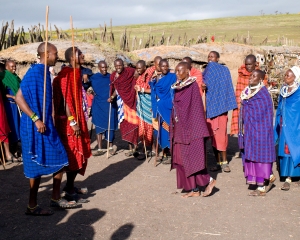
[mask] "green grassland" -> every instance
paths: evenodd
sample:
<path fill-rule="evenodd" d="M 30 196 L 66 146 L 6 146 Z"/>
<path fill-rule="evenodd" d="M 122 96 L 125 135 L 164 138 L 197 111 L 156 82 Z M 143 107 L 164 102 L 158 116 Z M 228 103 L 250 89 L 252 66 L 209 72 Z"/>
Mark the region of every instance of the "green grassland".
<path fill-rule="evenodd" d="M 300 46 L 300 14 L 273 14 L 275 15 L 254 16 L 232 17 L 190 21 L 192 20 L 185 20 L 174 22 L 169 22 L 145 24 L 120 26 L 113 26 L 112 29 L 115 38 L 115 42 L 117 46 L 119 45 L 120 37 L 126 28 L 130 48 L 134 37 L 136 37 L 138 41 L 141 39 L 147 40 L 149 35 L 154 36 L 156 44 L 160 40 L 163 32 L 165 33 L 166 38 L 172 35 L 172 40 L 170 44 L 178 43 L 178 38 L 180 35 L 181 39 L 180 44 L 183 44 L 184 35 L 186 34 L 186 39 L 194 43 L 198 36 L 207 36 L 209 40 L 213 34 L 216 42 L 231 42 L 233 38 L 238 37 L 240 43 L 244 43 L 241 38 L 245 38 L 249 35 L 252 39 L 250 44 L 257 45 L 261 44 L 266 37 L 268 37 L 267 45 L 280 45 L 284 44 L 283 40 L 278 42 L 279 37 L 280 39 L 286 38 L 296 46 Z M 94 29 L 79 29 L 76 31 L 78 39 L 86 33 L 94 31 L 99 36 L 100 32 L 100 28 L 96 28 Z M 109 32 L 111 27 L 106 27 Z M 67 31 L 69 34 L 70 30 Z"/>

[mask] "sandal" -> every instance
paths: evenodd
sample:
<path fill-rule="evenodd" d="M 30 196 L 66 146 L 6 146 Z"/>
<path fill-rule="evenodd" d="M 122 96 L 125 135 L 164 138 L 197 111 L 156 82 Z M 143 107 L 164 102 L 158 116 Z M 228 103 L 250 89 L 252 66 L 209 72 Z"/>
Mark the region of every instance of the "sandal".
<path fill-rule="evenodd" d="M 94 156 L 100 156 L 104 154 L 105 153 L 102 149 L 98 149 L 95 153 L 91 154 Z"/>
<path fill-rule="evenodd" d="M 167 157 L 163 156 L 161 161 L 163 165 L 164 163 L 166 165 L 167 164 L 171 164 L 172 160 L 171 156 L 165 156 Z"/>
<path fill-rule="evenodd" d="M 290 183 L 286 182 L 284 182 L 283 187 L 282 185 L 281 190 L 288 191 L 290 188 Z"/>
<path fill-rule="evenodd" d="M 209 167 L 209 171 L 214 172 L 222 170 L 221 169 L 221 167 L 218 163 L 217 165 L 210 168 Z"/>
<path fill-rule="evenodd" d="M 249 196 L 265 196 L 266 194 L 266 192 L 263 192 L 256 189 L 256 190 L 249 192 Z"/>
<path fill-rule="evenodd" d="M 66 199 L 61 198 L 57 200 L 51 199 L 50 202 L 50 206 L 53 207 L 58 207 L 64 209 L 70 209 L 75 208 L 77 207 L 77 203 L 76 202 L 71 200 L 71 201 L 68 202 Z"/>
<path fill-rule="evenodd" d="M 150 157 L 152 157 L 156 156 L 156 152 L 154 151 L 148 151 L 147 155 Z"/>
<path fill-rule="evenodd" d="M 109 148 L 109 154 L 113 156 L 114 155 L 116 155 L 117 150 L 117 146 L 114 145 L 113 147 Z"/>
<path fill-rule="evenodd" d="M 189 192 L 181 196 L 182 198 L 197 197 L 201 196 L 201 195 L 200 191 L 194 192 L 195 191 L 190 191 L 192 192 Z"/>
<path fill-rule="evenodd" d="M 75 193 L 79 194 L 83 194 L 84 195 L 88 193 L 88 189 L 86 187 L 84 188 L 80 188 L 74 187 L 74 189 Z"/>
<path fill-rule="evenodd" d="M 37 216 L 49 216 L 53 214 L 54 212 L 52 210 L 48 209 L 47 210 L 43 209 L 37 205 L 35 207 L 31 208 L 28 206 L 25 212 L 26 215 Z"/>
<path fill-rule="evenodd" d="M 65 194 L 64 198 L 69 201 L 72 201 L 78 203 L 86 203 L 90 202 L 90 200 L 79 197 L 80 196 L 76 193 L 71 194 L 67 192 L 65 192 Z"/>
<path fill-rule="evenodd" d="M 125 156 L 129 157 L 133 156 L 133 152 L 134 151 L 130 150 L 129 151 L 125 153 Z"/>
<path fill-rule="evenodd" d="M 146 155 L 144 153 L 140 154 L 139 152 L 139 154 L 136 158 L 136 159 L 141 161 L 146 159 Z"/>
<path fill-rule="evenodd" d="M 229 165 L 226 161 L 226 163 L 222 163 L 221 167 L 224 172 L 227 173 L 231 172 L 230 167 L 229 169 Z"/>
<path fill-rule="evenodd" d="M 74 192 L 78 194 L 83 194 L 84 195 L 88 193 L 88 188 L 84 187 L 85 188 L 80 188 L 74 187 Z M 66 185 L 63 189 L 63 192 L 67 192 L 67 187 Z"/>
<path fill-rule="evenodd" d="M 20 159 L 15 157 L 16 156 L 11 155 L 10 158 L 7 158 L 7 162 L 8 162 L 14 163 L 15 162 L 13 161 L 22 162 L 22 160 L 20 161 Z"/>

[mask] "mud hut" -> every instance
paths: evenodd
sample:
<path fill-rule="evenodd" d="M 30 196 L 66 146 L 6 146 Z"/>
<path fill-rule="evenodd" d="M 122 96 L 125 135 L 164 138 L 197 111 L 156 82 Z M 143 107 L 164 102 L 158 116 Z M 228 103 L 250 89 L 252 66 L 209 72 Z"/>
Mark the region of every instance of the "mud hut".
<path fill-rule="evenodd" d="M 183 58 L 187 56 L 191 57 L 193 59 L 194 67 L 199 68 L 197 69 L 202 69 L 205 64 L 207 64 L 207 55 L 200 52 L 194 49 L 189 47 L 179 46 L 160 46 L 156 47 L 153 47 L 144 49 L 136 50 L 131 52 L 135 60 L 141 59 L 147 62 L 148 66 L 153 64 L 153 59 L 157 56 L 168 59 L 170 66 L 173 70 L 176 66 L 182 59 Z"/>
<path fill-rule="evenodd" d="M 131 64 L 131 59 L 126 55 L 122 52 L 114 50 L 114 49 L 107 46 L 96 46 L 98 45 L 82 42 L 75 42 L 75 46 L 77 46 L 84 53 L 86 62 L 85 66 L 89 68 L 94 72 L 98 72 L 97 64 L 100 60 L 104 60 L 108 63 L 109 71 L 113 71 L 113 61 L 117 58 L 123 59 L 126 64 Z M 16 61 L 17 67 L 17 74 L 22 78 L 30 66 L 32 64 L 36 62 L 37 58 L 37 48 L 40 43 L 29 43 L 31 44 L 26 44 L 12 47 L 0 52 L 0 62 L 4 62 L 9 59 Z M 55 67 L 56 72 L 60 71 L 62 64 L 66 63 L 64 57 L 64 53 L 66 49 L 72 46 L 72 41 L 50 41 L 57 47 L 59 59 Z"/>

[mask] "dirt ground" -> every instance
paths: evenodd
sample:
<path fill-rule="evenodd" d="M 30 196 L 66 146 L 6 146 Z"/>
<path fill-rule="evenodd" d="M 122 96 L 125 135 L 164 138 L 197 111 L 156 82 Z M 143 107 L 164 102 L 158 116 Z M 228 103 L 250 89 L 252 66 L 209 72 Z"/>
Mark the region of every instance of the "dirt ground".
<path fill-rule="evenodd" d="M 181 190 L 176 190 L 176 178 L 175 171 L 170 171 L 170 165 L 163 165 L 153 166 L 153 159 L 146 161 L 138 161 L 133 158 L 125 158 L 123 149 L 127 147 L 118 134 L 115 143 L 119 149 L 118 154 L 108 159 L 104 156 L 90 158 L 85 176 L 79 176 L 75 185 L 82 187 L 88 187 L 89 193 L 85 196 L 91 201 L 76 209 L 64 210 L 55 209 L 55 214 L 49 217 L 34 217 L 25 215 L 28 196 L 28 180 L 24 177 L 22 164 L 13 163 L 7 165 L 7 170 L 0 169 L 0 239 L 109 239 L 113 240 L 138 239 L 279 239 L 299 239 L 300 231 L 300 206 L 299 197 L 300 189 L 293 185 L 287 193 L 279 189 L 281 185 L 275 165 L 274 170 L 277 178 L 274 188 L 264 197 L 253 197 L 247 196 L 249 191 L 243 176 L 241 159 L 233 157 L 238 150 L 236 138 L 229 138 L 228 156 L 232 173 L 210 173 L 217 181 L 217 185 L 210 197 L 200 197 L 185 199 L 181 198 Z M 39 192 L 39 204 L 43 207 L 48 207 L 51 195 L 52 183 L 51 176 L 45 176 L 42 181 Z M 210 146 L 208 152 L 208 164 L 212 165 L 214 160 Z M 62 187 L 66 184 L 64 176 Z M 91 147 L 96 146 L 94 140 Z M 91 139 L 95 140 L 95 134 Z"/>

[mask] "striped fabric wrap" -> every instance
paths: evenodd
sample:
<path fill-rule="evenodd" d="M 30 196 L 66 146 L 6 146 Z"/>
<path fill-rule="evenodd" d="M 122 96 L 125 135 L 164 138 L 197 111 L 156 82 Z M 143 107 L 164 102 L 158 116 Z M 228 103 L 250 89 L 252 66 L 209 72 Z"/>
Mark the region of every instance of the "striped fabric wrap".
<path fill-rule="evenodd" d="M 151 96 L 150 94 L 146 94 L 140 93 L 138 94 L 137 111 L 137 116 L 144 121 L 149 124 L 152 124 L 152 120 L 151 103 Z"/>
<path fill-rule="evenodd" d="M 117 95 L 117 99 L 118 111 L 118 123 L 120 124 L 124 119 L 124 114 L 123 105 L 123 101 L 120 96 L 121 95 Z"/>

